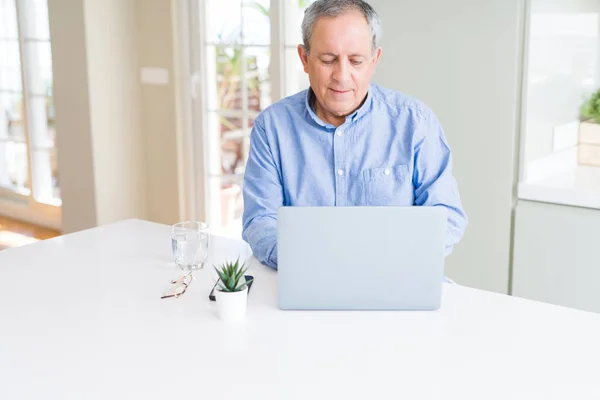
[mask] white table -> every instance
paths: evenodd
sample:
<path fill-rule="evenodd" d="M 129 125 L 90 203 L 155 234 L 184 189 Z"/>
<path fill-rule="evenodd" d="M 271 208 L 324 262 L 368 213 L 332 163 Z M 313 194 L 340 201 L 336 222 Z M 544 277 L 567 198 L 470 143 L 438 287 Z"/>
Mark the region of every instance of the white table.
<path fill-rule="evenodd" d="M 253 273 L 257 278 L 250 294 L 247 321 L 240 325 L 225 325 L 216 316 L 216 306 L 207 299 L 211 276 L 206 269 L 180 299 L 159 299 L 171 279 L 179 274 L 171 262 L 169 227 L 138 220 L 127 221 L 0 252 L 0 399 L 328 399 L 600 399 L 600 315 L 573 310 L 452 285 L 445 285 L 442 310 L 434 312 L 322 312 L 279 311 L 276 302 L 276 273 L 254 261 Z M 224 257 L 249 254 L 246 244 L 222 238 L 213 238 L 210 263 L 222 261 Z"/>

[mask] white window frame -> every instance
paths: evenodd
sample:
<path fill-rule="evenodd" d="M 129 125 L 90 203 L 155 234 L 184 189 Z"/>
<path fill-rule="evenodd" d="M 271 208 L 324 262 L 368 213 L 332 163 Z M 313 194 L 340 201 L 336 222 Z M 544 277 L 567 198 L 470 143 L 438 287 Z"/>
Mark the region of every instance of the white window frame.
<path fill-rule="evenodd" d="M 31 100 L 31 94 L 28 77 L 31 72 L 30 62 L 26 48 L 26 42 L 38 41 L 51 43 L 50 39 L 25 39 L 25 25 L 27 21 L 27 0 L 15 0 L 21 72 L 21 93 L 23 97 L 23 113 L 22 117 L 27 154 L 28 194 L 19 192 L 5 187 L 0 187 L 0 214 L 12 218 L 25 221 L 55 229 L 60 230 L 62 220 L 61 203 L 50 204 L 39 202 L 35 199 L 35 191 L 38 184 L 33 180 L 43 176 L 42 166 L 35 161 L 30 128 L 31 124 L 30 113 L 32 109 Z M 35 168 L 41 169 L 36 173 L 32 173 Z"/>
<path fill-rule="evenodd" d="M 180 75 L 189 79 L 182 79 L 181 93 L 184 103 L 190 103 L 190 106 L 183 106 L 182 118 L 187 128 L 180 147 L 181 152 L 186 152 L 186 143 L 192 150 L 183 155 L 186 161 L 180 165 L 180 183 L 187 188 L 179 194 L 186 199 L 185 209 L 181 213 L 182 218 L 207 221 L 211 226 L 221 226 L 217 222 L 220 218 L 220 185 L 222 180 L 228 177 L 210 172 L 220 169 L 219 158 L 209 156 L 215 153 L 221 154 L 220 141 L 210 139 L 209 113 L 212 111 L 209 106 L 209 97 L 206 92 L 211 89 L 207 83 L 209 72 L 207 68 L 215 63 L 207 61 L 207 45 L 220 45 L 220 43 L 207 43 L 206 24 L 206 0 L 187 0 L 180 3 L 178 13 L 180 30 L 179 34 L 186 39 L 180 41 Z M 282 99 L 286 94 L 285 76 L 291 66 L 286 66 L 286 50 L 296 49 L 296 44 L 285 45 L 286 35 L 283 24 L 286 19 L 287 3 L 279 0 L 270 0 L 270 21 L 271 35 L 269 47 L 271 51 L 269 76 L 270 82 L 272 103 Z M 240 112 L 245 129 L 249 113 Z M 240 45 L 240 47 L 262 47 L 259 45 Z M 299 26 L 290 27 L 288 23 L 286 28 L 300 30 Z M 243 101 L 247 101 L 247 96 L 242 95 Z M 287 88 L 288 93 L 295 88 Z M 230 113 L 226 111 L 221 114 Z"/>

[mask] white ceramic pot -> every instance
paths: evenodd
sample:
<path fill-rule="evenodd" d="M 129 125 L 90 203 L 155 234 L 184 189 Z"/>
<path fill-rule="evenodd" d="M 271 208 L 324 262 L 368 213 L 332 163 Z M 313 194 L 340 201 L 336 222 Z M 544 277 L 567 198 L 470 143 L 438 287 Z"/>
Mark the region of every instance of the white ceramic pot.
<path fill-rule="evenodd" d="M 580 165 L 596 166 L 600 167 L 600 123 L 586 121 L 580 124 L 578 151 L 578 161 Z"/>
<path fill-rule="evenodd" d="M 247 297 L 248 289 L 246 286 L 242 291 L 234 292 L 230 292 L 216 291 L 216 300 L 218 312 L 220 319 L 226 322 L 242 322 L 245 318 L 247 306 Z"/>

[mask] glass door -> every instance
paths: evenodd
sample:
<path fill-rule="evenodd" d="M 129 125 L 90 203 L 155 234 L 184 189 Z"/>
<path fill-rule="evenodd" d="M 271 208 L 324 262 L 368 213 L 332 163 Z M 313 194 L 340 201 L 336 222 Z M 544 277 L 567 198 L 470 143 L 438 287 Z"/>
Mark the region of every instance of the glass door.
<path fill-rule="evenodd" d="M 194 127 L 195 139 L 201 141 L 205 151 L 195 157 L 204 157 L 204 176 L 200 177 L 205 193 L 199 204 L 206 209 L 202 212 L 215 232 L 236 237 L 241 236 L 243 207 L 242 188 L 244 171 L 249 151 L 250 133 L 255 119 L 261 111 L 274 102 L 308 87 L 308 82 L 297 54 L 297 45 L 301 42 L 300 25 L 304 11 L 311 1 L 301 0 L 286 1 L 270 0 L 247 1 L 243 0 L 205 0 L 200 3 L 198 25 L 192 32 L 199 32 L 200 40 L 194 41 L 203 49 L 192 49 L 192 54 L 203 54 L 201 68 L 198 74 L 201 78 L 200 88 L 204 91 L 201 100 L 202 125 Z"/>
<path fill-rule="evenodd" d="M 56 145 L 55 114 L 54 109 L 51 49 L 48 19 L 47 0 L 0 0 L 0 199 L 13 201 L 28 209 L 33 214 L 55 214 L 61 203 Z"/>

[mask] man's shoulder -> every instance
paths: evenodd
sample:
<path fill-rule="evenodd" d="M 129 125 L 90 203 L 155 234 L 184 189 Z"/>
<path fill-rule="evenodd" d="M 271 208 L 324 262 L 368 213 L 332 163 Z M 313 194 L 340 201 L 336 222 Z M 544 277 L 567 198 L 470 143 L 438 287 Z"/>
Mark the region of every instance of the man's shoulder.
<path fill-rule="evenodd" d="M 416 117 L 422 117 L 426 118 L 432 114 L 432 110 L 422 101 L 416 98 L 410 96 L 399 91 L 383 87 L 376 84 L 372 84 L 373 100 L 373 104 L 374 108 L 388 113 L 391 115 L 395 116 L 401 113 L 409 113 Z"/>
<path fill-rule="evenodd" d="M 261 112 L 257 118 L 257 120 L 261 120 L 262 123 L 269 123 L 276 122 L 279 120 L 289 121 L 290 116 L 293 114 L 301 114 L 305 108 L 307 89 L 292 95 L 284 98 L 270 105 Z"/>

